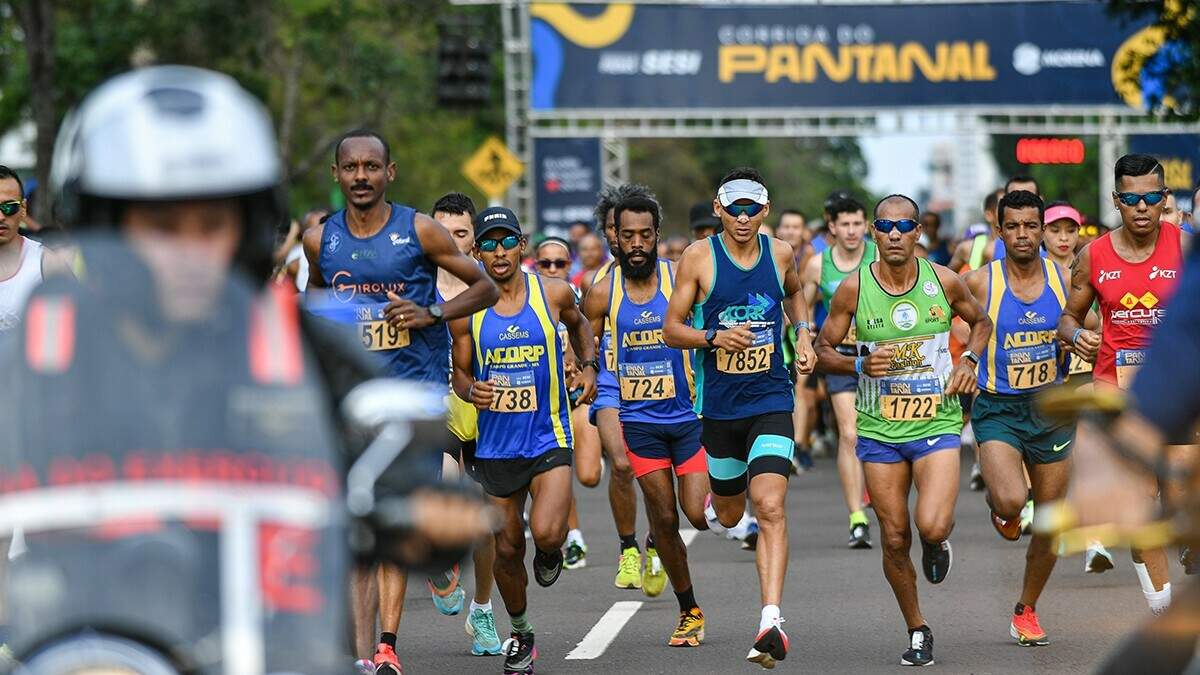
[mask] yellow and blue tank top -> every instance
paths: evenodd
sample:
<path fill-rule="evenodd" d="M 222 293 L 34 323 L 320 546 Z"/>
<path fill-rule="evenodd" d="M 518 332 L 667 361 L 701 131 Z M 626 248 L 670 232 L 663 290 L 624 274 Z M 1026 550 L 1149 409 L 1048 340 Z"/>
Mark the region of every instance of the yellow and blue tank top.
<path fill-rule="evenodd" d="M 475 348 L 473 368 L 476 381 L 489 380 L 495 388 L 495 397 L 490 409 L 479 411 L 476 457 L 482 459 L 512 459 L 537 457 L 552 449 L 573 447 L 564 370 L 564 344 L 551 314 L 542 283 L 537 275 L 523 272 L 526 288 L 526 300 L 519 313 L 504 317 L 491 308 L 475 313 L 470 319 Z"/>
<path fill-rule="evenodd" d="M 379 232 L 367 239 L 354 236 L 346 225 L 344 210 L 334 213 L 325 221 L 319 256 L 319 270 L 326 287 L 306 294 L 307 309 L 330 320 L 353 326 L 365 349 L 380 359 L 381 371 L 387 375 L 419 381 L 445 384 L 449 377 L 449 338 L 446 326 L 436 325 L 417 330 L 397 329 L 383 318 L 389 301 L 386 293 L 392 292 L 425 308 L 436 303 L 437 268 L 425 255 L 414 225 L 415 209 L 392 203 L 389 220 Z"/>
<path fill-rule="evenodd" d="M 989 281 L 986 310 L 994 325 L 993 331 L 980 361 L 978 372 L 978 387 L 993 394 L 1028 394 L 1061 383 L 1066 369 L 1057 337 L 1057 324 L 1066 302 L 1066 287 L 1058 266 L 1048 259 L 1041 258 L 1046 285 L 1041 294 L 1032 302 L 1027 303 L 1015 296 L 1008 285 L 1007 272 L 1002 259 L 991 262 L 988 266 Z"/>
<path fill-rule="evenodd" d="M 663 323 L 674 286 L 674 267 L 669 261 L 659 261 L 657 270 L 659 283 L 655 295 L 645 304 L 633 303 L 626 294 L 624 277 L 617 271 L 612 275 L 609 314 L 613 328 L 611 345 L 616 358 L 615 373 L 620 395 L 619 417 L 622 422 L 669 424 L 693 421 L 697 418 L 693 410 L 693 377 L 690 351 L 669 348 L 663 340 Z"/>
<path fill-rule="evenodd" d="M 695 412 L 708 419 L 737 419 L 775 412 L 791 412 L 793 408 L 793 390 L 782 348 L 786 325 L 782 304 L 784 296 L 783 275 L 774 262 L 772 239 L 761 232 L 758 236 L 759 257 L 754 265 L 745 269 L 730 258 L 720 234 L 708 237 L 714 272 L 711 291 L 693 310 L 693 326 L 701 331 L 716 327 L 719 331 L 748 323 L 755 336 L 751 347 L 737 354 L 716 349 L 697 350 Z"/>
<path fill-rule="evenodd" d="M 596 377 L 597 393 L 597 402 L 617 400 L 617 383 L 615 374 L 615 353 L 611 347 L 611 337 L 612 331 L 611 317 L 605 320 L 603 333 L 600 337 L 598 358 L 600 366 Z M 620 276 L 620 265 L 614 260 L 610 260 L 599 268 L 593 278 L 593 286 L 600 283 L 607 276 L 611 285 L 613 279 Z"/>

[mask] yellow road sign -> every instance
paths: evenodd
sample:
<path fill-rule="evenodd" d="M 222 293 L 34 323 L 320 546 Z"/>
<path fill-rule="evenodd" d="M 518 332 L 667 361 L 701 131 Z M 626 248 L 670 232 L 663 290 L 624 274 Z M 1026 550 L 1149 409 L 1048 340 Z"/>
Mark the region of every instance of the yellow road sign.
<path fill-rule="evenodd" d="M 464 162 L 461 168 L 463 175 L 488 196 L 493 199 L 501 197 L 511 184 L 516 181 L 524 170 L 524 165 L 518 157 L 512 153 L 500 139 L 494 136 L 488 138 L 471 157 Z"/>

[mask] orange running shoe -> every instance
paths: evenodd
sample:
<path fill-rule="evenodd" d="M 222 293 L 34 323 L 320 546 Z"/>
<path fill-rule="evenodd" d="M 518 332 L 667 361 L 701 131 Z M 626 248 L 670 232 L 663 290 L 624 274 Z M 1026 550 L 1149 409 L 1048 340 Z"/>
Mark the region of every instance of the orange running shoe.
<path fill-rule="evenodd" d="M 1018 541 L 1021 535 L 1021 522 L 1020 518 L 1015 518 L 1009 521 L 1002 520 L 993 510 L 991 513 L 991 521 L 993 526 L 1002 538 L 1011 541 Z"/>
<path fill-rule="evenodd" d="M 404 675 L 401 666 L 393 647 L 385 643 L 380 643 L 377 647 L 377 651 L 373 659 L 377 675 Z"/>
<path fill-rule="evenodd" d="M 1041 626 L 1034 608 L 1018 604 L 1014 610 L 1010 626 L 1010 635 L 1022 646 L 1045 646 L 1049 644 L 1048 638 Z"/>

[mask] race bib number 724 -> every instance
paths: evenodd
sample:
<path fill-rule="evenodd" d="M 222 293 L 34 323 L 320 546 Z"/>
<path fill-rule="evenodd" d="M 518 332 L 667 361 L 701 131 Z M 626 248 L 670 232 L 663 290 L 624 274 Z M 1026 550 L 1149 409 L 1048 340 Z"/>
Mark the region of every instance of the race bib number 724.
<path fill-rule="evenodd" d="M 621 399 L 629 401 L 666 400 L 676 397 L 676 388 L 672 365 L 669 361 L 630 364 L 624 363 L 620 364 L 619 380 Z"/>

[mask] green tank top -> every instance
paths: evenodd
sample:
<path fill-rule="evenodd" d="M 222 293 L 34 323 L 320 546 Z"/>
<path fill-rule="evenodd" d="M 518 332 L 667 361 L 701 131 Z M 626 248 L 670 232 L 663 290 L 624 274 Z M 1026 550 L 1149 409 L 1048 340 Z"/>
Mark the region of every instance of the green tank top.
<path fill-rule="evenodd" d="M 883 442 L 902 443 L 944 434 L 959 434 L 962 427 L 962 409 L 957 396 L 943 395 L 952 369 L 949 342 L 952 310 L 933 268 L 926 260 L 917 258 L 918 274 L 913 288 L 901 295 L 892 295 L 881 288 L 868 264 L 860 266 L 857 317 L 857 350 L 860 355 L 884 346 L 895 349 L 888 374 L 879 378 L 859 376 L 856 396 L 858 435 Z"/>
<path fill-rule="evenodd" d="M 869 264 L 876 259 L 876 245 L 869 239 L 865 239 L 863 243 L 863 254 L 858 264 L 850 270 L 844 271 L 838 268 L 833 258 L 834 247 L 829 247 L 822 252 L 821 257 L 822 262 L 818 285 L 821 295 L 821 303 L 828 315 L 832 298 L 838 287 L 845 278 L 859 269 L 864 263 Z M 851 352 L 856 342 L 856 327 L 852 316 L 850 327 L 845 338 L 839 347 L 847 347 L 839 350 Z"/>

